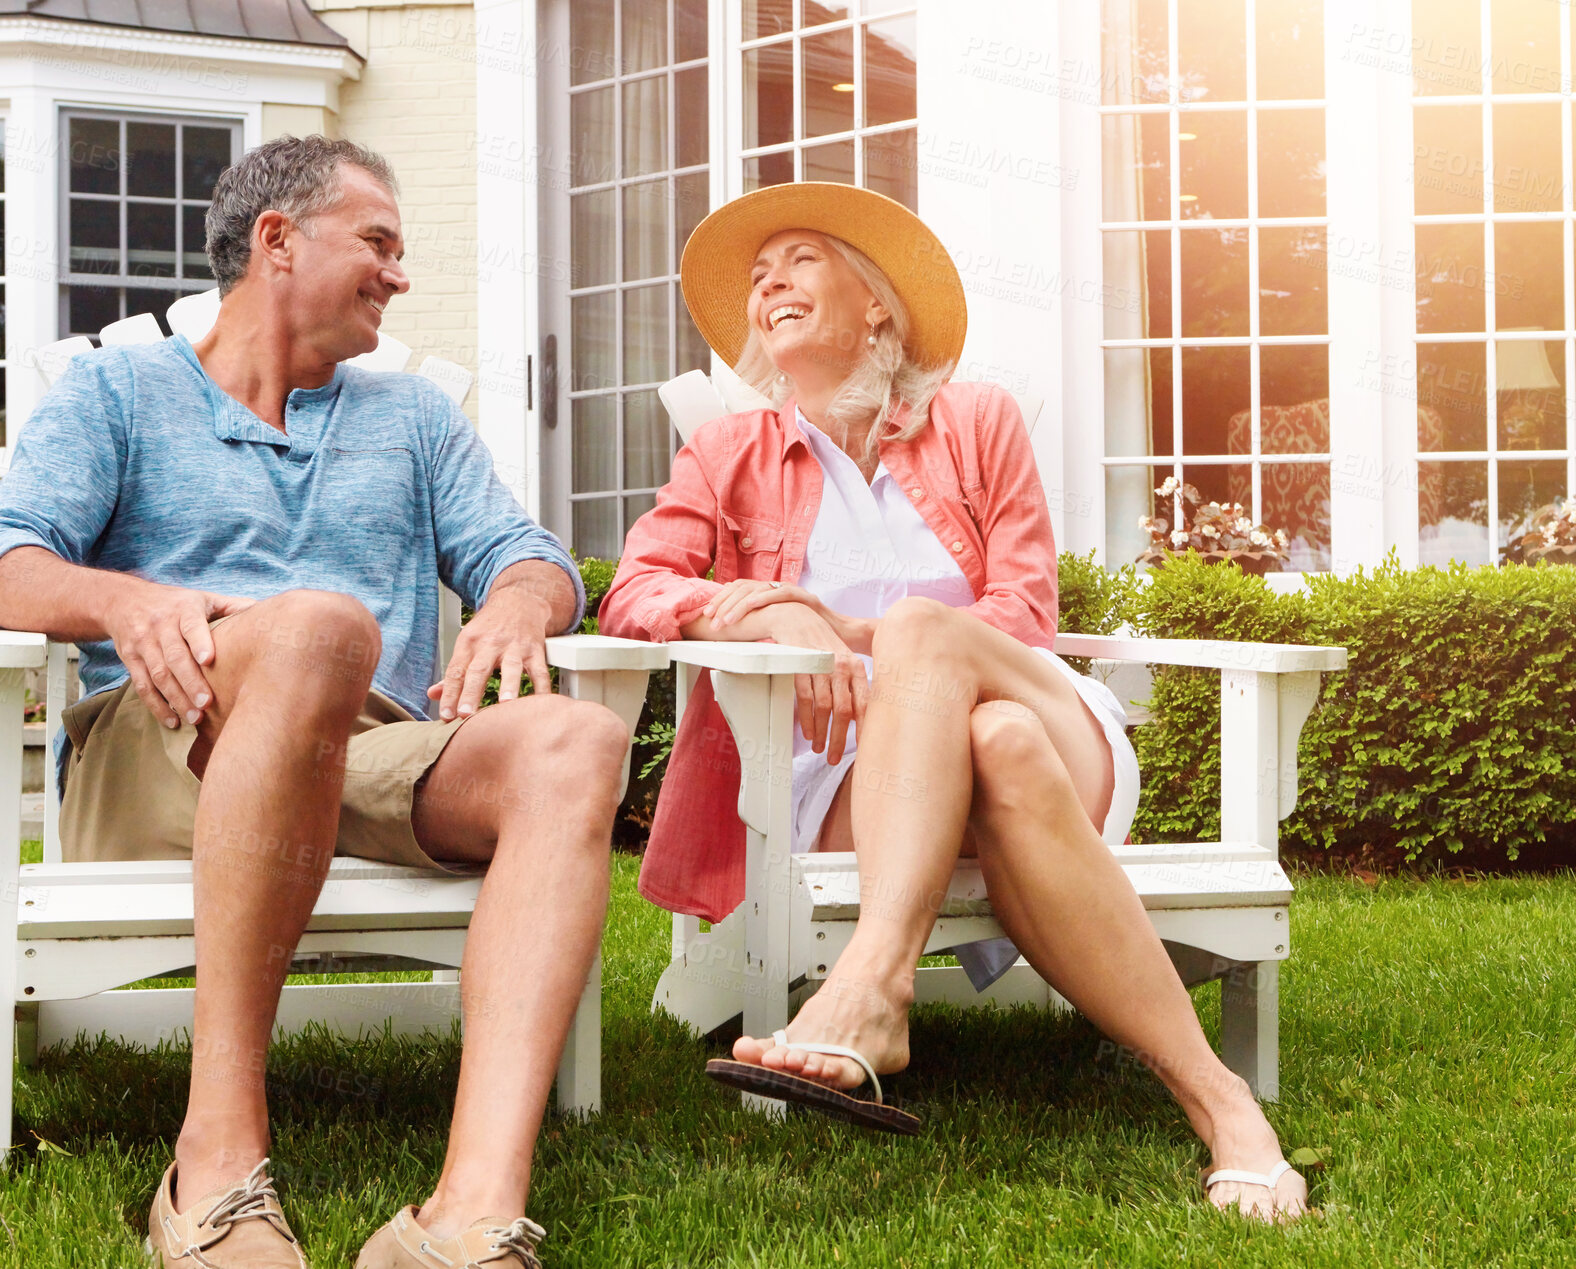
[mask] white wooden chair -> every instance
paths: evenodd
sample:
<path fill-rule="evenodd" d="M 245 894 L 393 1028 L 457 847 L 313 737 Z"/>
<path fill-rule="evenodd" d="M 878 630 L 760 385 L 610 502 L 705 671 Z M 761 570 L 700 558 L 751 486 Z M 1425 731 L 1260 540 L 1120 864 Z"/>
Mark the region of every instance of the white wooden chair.
<path fill-rule="evenodd" d="M 0 1134 L 0 1156 L 10 1143 L 13 1053 L 29 1064 L 40 1048 L 87 1033 L 149 1046 L 190 1031 L 193 1008 L 191 989 L 114 991 L 141 978 L 189 973 L 194 960 L 191 866 L 186 862 L 63 863 L 58 832 L 58 803 L 52 745 L 64 711 L 74 649 L 34 633 L 0 631 L 0 982 L 11 982 L 17 1026 L 0 1028 Z M 447 1029 L 459 1015 L 458 967 L 481 880 L 337 857 L 296 952 L 295 972 L 341 973 L 360 969 L 435 968 L 430 982 L 301 985 L 285 987 L 275 1025 L 276 1035 L 297 1030 L 312 1021 L 349 1036 L 388 1025 L 398 1034 Z M 615 710 L 632 733 L 645 698 L 648 674 L 669 664 L 664 646 L 600 636 L 573 635 L 548 639 L 548 659 L 560 672 L 560 690 L 571 697 L 598 701 Z M 20 866 L 20 797 L 24 672 L 46 666 L 51 748 L 46 754 L 45 838 L 42 864 Z M 586 1114 L 600 1107 L 600 961 L 592 968 L 557 1072 L 559 1109 Z M 60 370 L 77 349 L 45 349 L 35 362 Z M 449 596 L 452 615 L 441 649 L 446 657 L 458 628 L 458 601 Z M 448 371 L 445 390 L 461 399 L 470 385 Z"/>
<path fill-rule="evenodd" d="M 1114 847 L 1186 984 L 1222 979 L 1222 1045 L 1225 1062 L 1268 1101 L 1278 1094 L 1278 965 L 1289 953 L 1290 883 L 1278 862 L 1278 824 L 1296 805 L 1298 736 L 1318 695 L 1321 673 L 1345 668 L 1345 649 L 1187 640 L 1159 640 L 1064 634 L 1054 642 L 1057 653 L 1105 661 L 1194 666 L 1221 673 L 1222 842 Z M 668 645 L 677 674 L 680 712 L 702 668 L 711 672 L 716 696 L 742 755 L 739 813 L 746 826 L 746 897 L 738 910 L 703 932 L 697 918 L 674 915 L 670 963 L 654 992 L 653 1009 L 665 1009 L 698 1033 L 707 1033 L 742 1013 L 744 1032 L 762 1037 L 787 1024 L 792 1009 L 820 985 L 851 935 L 859 911 L 858 868 L 853 853 L 789 854 L 791 762 L 795 722 L 793 675 L 830 670 L 831 654 L 766 644 L 683 641 Z M 987 991 L 976 993 L 958 966 L 921 967 L 916 984 L 917 1000 L 1000 1006 L 1020 1003 L 1065 1008 L 1067 1004 L 1022 959 Z M 960 861 L 925 951 L 929 954 L 1002 933 L 990 910 L 977 862 Z M 729 402 L 692 372 L 660 390 L 681 436 L 729 409 Z M 744 1095 L 746 1106 L 780 1114 L 782 1103 Z M 1040 413 L 1030 401 L 1026 420 Z"/>

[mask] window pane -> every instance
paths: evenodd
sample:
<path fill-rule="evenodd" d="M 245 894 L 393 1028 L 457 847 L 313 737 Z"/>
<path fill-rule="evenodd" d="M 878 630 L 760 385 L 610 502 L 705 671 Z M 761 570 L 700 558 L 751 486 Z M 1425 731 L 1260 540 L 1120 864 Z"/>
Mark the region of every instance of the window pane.
<path fill-rule="evenodd" d="M 169 337 L 170 332 L 166 318 L 167 309 L 181 293 L 174 290 L 143 288 L 128 288 L 125 292 L 125 312 L 128 317 L 141 314 L 151 314 L 157 319 L 163 337 Z"/>
<path fill-rule="evenodd" d="M 1326 289 L 1326 228 L 1309 227 L 1259 229 L 1260 257 L 1259 264 L 1260 330 L 1265 335 L 1302 335 L 1326 333 L 1328 328 Z"/>
<path fill-rule="evenodd" d="M 68 310 L 70 334 L 96 336 L 103 327 L 121 318 L 119 289 L 75 285 L 69 287 Z"/>
<path fill-rule="evenodd" d="M 675 295 L 678 323 L 677 339 L 678 343 L 675 374 L 682 374 L 694 369 L 710 371 L 711 363 L 711 352 L 695 325 L 681 293 Z"/>
<path fill-rule="evenodd" d="M 182 197 L 189 199 L 209 199 L 219 176 L 232 162 L 233 132 L 228 128 L 214 128 L 187 125 L 182 128 L 183 166 Z"/>
<path fill-rule="evenodd" d="M 1142 104 L 1168 101 L 1168 61 L 1167 0 L 1106 0 L 1102 7 L 1102 102 L 1108 105 Z"/>
<path fill-rule="evenodd" d="M 793 139 L 792 47 L 784 43 L 746 51 L 743 55 L 743 145 L 746 149 L 785 143 Z"/>
<path fill-rule="evenodd" d="M 1533 513 L 1567 494 L 1565 461 L 1501 461 L 1498 465 L 1499 494 L 1498 511 L 1499 522 L 1498 545 L 1503 547 L 1511 538 L 1529 531 Z"/>
<path fill-rule="evenodd" d="M 916 19 L 911 16 L 867 25 L 864 32 L 865 80 L 865 126 L 878 126 L 917 117 L 916 74 Z"/>
<path fill-rule="evenodd" d="M 206 208 L 200 207 L 184 206 L 181 210 L 183 224 L 182 263 L 182 275 L 188 278 L 211 280 L 213 275 L 205 247 L 206 234 L 205 225 Z"/>
<path fill-rule="evenodd" d="M 853 64 L 853 32 L 849 27 L 802 40 L 803 92 L 803 137 L 813 137 L 852 129 L 854 123 Z"/>
<path fill-rule="evenodd" d="M 1416 254 L 1417 329 L 1421 332 L 1483 331 L 1484 327 L 1483 228 L 1479 225 L 1418 225 L 1415 230 Z"/>
<path fill-rule="evenodd" d="M 1329 391 L 1328 348 L 1323 345 L 1266 345 L 1260 347 L 1260 452 L 1270 454 L 1297 453 L 1327 453 L 1329 449 Z"/>
<path fill-rule="evenodd" d="M 637 176 L 664 170 L 669 166 L 667 146 L 667 78 L 660 76 L 623 84 L 623 159 L 622 176 Z"/>
<path fill-rule="evenodd" d="M 1414 0 L 1412 7 L 1412 59 L 1414 90 L 1418 95 L 1445 95 L 1476 94 L 1482 91 L 1481 65 L 1483 59 L 1480 0 Z M 1378 47 L 1371 51 L 1382 56 L 1384 28 L 1376 24 L 1372 29 Z"/>
<path fill-rule="evenodd" d="M 1168 456 L 1173 453 L 1172 348 L 1158 349 L 1108 349 L 1104 351 L 1106 453 L 1114 457 L 1145 456 Z"/>
<path fill-rule="evenodd" d="M 865 187 L 894 199 L 916 212 L 918 208 L 917 181 L 917 135 L 913 128 L 865 137 Z"/>
<path fill-rule="evenodd" d="M 624 532 L 626 536 L 637 520 L 648 511 L 654 508 L 656 499 L 654 494 L 641 494 L 624 497 L 623 501 L 624 509 Z"/>
<path fill-rule="evenodd" d="M 783 151 L 777 153 L 753 157 L 744 161 L 744 186 L 746 192 L 767 186 L 793 182 L 793 151 Z"/>
<path fill-rule="evenodd" d="M 81 199 L 71 199 L 69 214 L 70 241 L 69 268 L 71 272 L 117 274 L 120 270 L 120 206 L 118 202 Z"/>
<path fill-rule="evenodd" d="M 743 0 L 743 38 L 747 40 L 789 32 L 793 29 L 792 0 Z"/>
<path fill-rule="evenodd" d="M 1323 69 L 1324 60 L 1323 19 L 1323 0 L 1277 0 L 1273 3 L 1258 3 L 1255 16 L 1256 70 L 1256 94 L 1261 99 L 1316 99 L 1324 96 Z M 1260 115 L 1261 127 L 1265 116 Z"/>
<path fill-rule="evenodd" d="M 666 180 L 660 180 L 623 186 L 623 277 L 625 281 L 639 280 L 668 273 L 667 247 L 669 238 L 668 213 L 668 184 Z"/>
<path fill-rule="evenodd" d="M 1479 106 L 1450 105 L 1446 106 L 1421 106 L 1414 109 L 1414 203 L 1417 214 L 1481 213 L 1484 209 L 1483 193 L 1484 163 L 1482 140 L 1482 112 Z"/>
<path fill-rule="evenodd" d="M 573 180 L 577 186 L 610 180 L 614 177 L 613 88 L 605 88 L 571 96 L 571 136 Z"/>
<path fill-rule="evenodd" d="M 1560 4 L 1530 3 L 1526 0 L 1491 0 L 1492 25 L 1491 30 L 1493 75 L 1492 90 L 1496 93 L 1558 93 L 1561 87 L 1559 33 Z"/>
<path fill-rule="evenodd" d="M 623 488 L 660 487 L 668 480 L 671 447 L 670 425 L 667 413 L 655 390 L 627 394 L 624 398 Z"/>
<path fill-rule="evenodd" d="M 1487 511 L 1487 462 L 1420 462 L 1419 467 L 1419 560 L 1421 564 L 1443 566 L 1454 560 L 1460 560 L 1471 566 L 1489 563 Z"/>
<path fill-rule="evenodd" d="M 1169 464 L 1163 466 L 1115 466 L 1105 469 L 1107 562 L 1114 567 L 1134 560 L 1151 546 L 1150 533 L 1138 523 L 1140 518 L 1153 515 L 1165 521 L 1168 531 L 1175 523 L 1174 500 L 1158 498 L 1154 491 L 1174 471 Z"/>
<path fill-rule="evenodd" d="M 1243 0 L 1178 0 L 1178 64 L 1180 76 L 1179 100 L 1242 101 L 1246 96 L 1246 26 Z"/>
<path fill-rule="evenodd" d="M 1483 343 L 1419 343 L 1417 355 L 1418 415 L 1418 448 L 1420 452 L 1463 451 L 1484 451 L 1487 445 L 1486 354 Z"/>
<path fill-rule="evenodd" d="M 1502 449 L 1564 449 L 1565 443 L 1564 341 L 1496 341 L 1496 394 L 1498 445 Z"/>
<path fill-rule="evenodd" d="M 120 175 L 122 163 L 119 124 L 113 120 L 72 118 L 69 123 L 70 143 L 69 187 L 71 192 L 115 194 L 120 193 Z"/>
<path fill-rule="evenodd" d="M 1212 501 L 1241 503 L 1250 519 L 1260 519 L 1253 505 L 1252 492 L 1251 465 L 1246 463 L 1225 464 L 1190 464 L 1183 467 L 1183 480 L 1198 488 L 1203 503 Z"/>
<path fill-rule="evenodd" d="M 1142 115 L 1109 115 L 1102 120 L 1102 162 L 1112 178 L 1104 182 L 1102 216 L 1107 221 L 1166 220 L 1170 218 L 1170 197 L 1169 116 L 1157 114 Z"/>
<path fill-rule="evenodd" d="M 571 300 L 573 340 L 571 390 L 606 388 L 617 385 L 615 298 L 613 292 L 577 297 Z"/>
<path fill-rule="evenodd" d="M 1169 234 L 1166 230 L 1149 231 L 1106 231 L 1103 237 L 1104 284 L 1101 300 L 1104 311 L 1104 334 L 1106 339 L 1163 338 L 1170 336 L 1171 300 Z"/>
<path fill-rule="evenodd" d="M 1331 485 L 1329 464 L 1322 463 L 1266 463 L 1261 465 L 1260 476 L 1262 510 L 1255 518 L 1270 530 L 1283 529 L 1289 537 L 1287 568 L 1294 571 L 1327 571 L 1330 567 L 1330 501 Z"/>
<path fill-rule="evenodd" d="M 175 126 L 169 125 L 128 122 L 125 160 L 127 171 L 127 192 L 131 194 L 171 198 L 176 197 L 175 164 Z"/>
<path fill-rule="evenodd" d="M 667 0 L 622 0 L 622 69 L 625 74 L 654 69 L 667 64 Z"/>
<path fill-rule="evenodd" d="M 694 229 L 709 211 L 709 174 L 703 171 L 675 178 L 675 261 L 681 260 L 684 247 Z"/>
<path fill-rule="evenodd" d="M 1180 118 L 1179 147 L 1180 164 L 1179 197 L 1181 218 L 1189 219 L 1233 219 L 1247 217 L 1246 113 L 1233 111 L 1183 114 Z"/>
<path fill-rule="evenodd" d="M 669 287 L 665 285 L 623 291 L 623 383 L 665 382 L 669 377 L 669 340 L 670 334 L 668 300 Z"/>
<path fill-rule="evenodd" d="M 132 202 L 127 204 L 127 265 L 130 276 L 171 277 L 176 276 L 176 207 L 172 204 L 155 204 Z"/>
<path fill-rule="evenodd" d="M 1563 204 L 1563 179 L 1561 155 L 1561 106 L 1555 103 L 1497 104 L 1492 109 L 1494 160 L 1494 210 L 1498 212 L 1560 212 Z"/>
<path fill-rule="evenodd" d="M 850 0 L 804 0 L 801 27 L 811 27 L 845 19 L 849 16 L 851 9 Z"/>
<path fill-rule="evenodd" d="M 839 182 L 849 184 L 854 183 L 854 142 L 849 140 L 818 146 L 806 147 L 803 152 L 803 171 L 805 181 Z"/>
<path fill-rule="evenodd" d="M 1232 336 L 1248 334 L 1248 267 L 1247 230 L 1243 228 L 1211 229 L 1184 229 L 1180 232 L 1182 336 Z"/>
<path fill-rule="evenodd" d="M 707 67 L 702 66 L 675 73 L 676 117 L 675 122 L 676 164 L 681 168 L 707 163 L 709 154 Z"/>
<path fill-rule="evenodd" d="M 674 0 L 675 60 L 680 62 L 706 57 L 708 53 L 708 29 L 707 0 Z"/>
<path fill-rule="evenodd" d="M 1562 330 L 1564 326 L 1564 290 L 1563 227 L 1559 222 L 1501 223 L 1495 225 L 1495 263 L 1496 329 Z"/>
<path fill-rule="evenodd" d="M 616 559 L 620 553 L 623 537 L 620 531 L 619 500 L 615 496 L 601 499 L 577 501 L 572 504 L 572 546 L 583 557 Z"/>
<path fill-rule="evenodd" d="M 1323 216 L 1326 212 L 1325 185 L 1325 119 L 1323 110 L 1273 110 L 1258 113 L 1259 215 L 1267 217 L 1292 216 Z"/>
<path fill-rule="evenodd" d="M 615 69 L 613 45 L 614 35 L 614 0 L 576 0 L 570 7 L 570 64 L 572 84 L 581 84 L 611 77 Z"/>
<path fill-rule="evenodd" d="M 616 267 L 614 246 L 615 190 L 607 189 L 588 194 L 576 195 L 571 198 L 571 235 L 573 266 L 573 285 L 579 287 L 607 284 L 614 281 Z"/>
<path fill-rule="evenodd" d="M 1183 442 L 1185 455 L 1247 454 L 1250 450 L 1250 348 L 1242 347 L 1182 348 Z"/>
<path fill-rule="evenodd" d="M 616 398 L 610 395 L 574 399 L 571 404 L 572 420 L 572 492 L 591 492 L 616 488 L 616 447 L 615 428 Z"/>

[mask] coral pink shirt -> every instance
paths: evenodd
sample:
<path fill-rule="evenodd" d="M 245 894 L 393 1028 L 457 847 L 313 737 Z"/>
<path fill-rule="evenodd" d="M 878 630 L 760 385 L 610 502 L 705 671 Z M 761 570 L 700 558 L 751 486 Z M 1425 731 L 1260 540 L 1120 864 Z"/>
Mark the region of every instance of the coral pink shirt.
<path fill-rule="evenodd" d="M 762 410 L 727 416 L 702 426 L 675 458 L 670 481 L 658 495 L 656 506 L 630 529 L 616 577 L 599 610 L 599 628 L 606 635 L 672 641 L 723 585 L 735 579 L 798 581 L 821 498 L 823 473 L 788 401 L 780 411 Z M 1054 642 L 1057 608 L 1055 549 L 1046 498 L 1021 416 L 1010 394 L 989 384 L 949 383 L 933 399 L 929 425 L 911 442 L 881 441 L 879 457 L 941 543 L 952 553 L 977 597 L 966 611 L 1034 647 Z M 744 826 L 737 814 L 740 765 L 734 742 L 704 672 L 686 709 L 667 768 L 640 879 L 641 894 L 666 909 L 720 921 L 744 900 Z"/>

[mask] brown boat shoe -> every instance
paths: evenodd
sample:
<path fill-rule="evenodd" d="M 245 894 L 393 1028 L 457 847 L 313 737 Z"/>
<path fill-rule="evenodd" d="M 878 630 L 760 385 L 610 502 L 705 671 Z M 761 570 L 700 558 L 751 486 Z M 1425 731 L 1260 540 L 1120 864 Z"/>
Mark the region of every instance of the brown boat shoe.
<path fill-rule="evenodd" d="M 173 1193 L 176 1165 L 172 1163 L 165 1173 L 151 1209 L 146 1251 L 160 1269 L 310 1269 L 284 1216 L 267 1169 L 269 1160 L 265 1157 L 241 1183 L 226 1190 L 218 1190 L 189 1204 L 185 1213 L 175 1212 Z"/>
<path fill-rule="evenodd" d="M 457 1235 L 441 1239 L 432 1237 L 417 1221 L 417 1207 L 409 1206 L 399 1212 L 367 1241 L 356 1261 L 356 1269 L 543 1269 L 534 1251 L 547 1231 L 524 1216 L 509 1220 L 487 1217 L 472 1223 Z"/>

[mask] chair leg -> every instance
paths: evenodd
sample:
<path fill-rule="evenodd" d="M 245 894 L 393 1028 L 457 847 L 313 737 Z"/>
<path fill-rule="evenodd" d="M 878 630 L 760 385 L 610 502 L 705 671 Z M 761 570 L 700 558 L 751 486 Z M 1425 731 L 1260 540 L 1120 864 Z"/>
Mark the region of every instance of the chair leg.
<path fill-rule="evenodd" d="M 1256 1096 L 1265 1102 L 1278 1100 L 1278 960 L 1236 964 L 1221 980 L 1222 1028 L 1223 1059 L 1227 1067 L 1245 1079 Z"/>
<path fill-rule="evenodd" d="M 37 1066 L 40 1003 L 19 1003 L 16 1007 L 16 1063 L 25 1069 Z"/>
<path fill-rule="evenodd" d="M 588 1115 L 601 1110 L 601 956 L 599 950 L 594 960 L 562 1053 L 557 1074 L 556 1087 L 558 1110 L 564 1114 Z"/>

